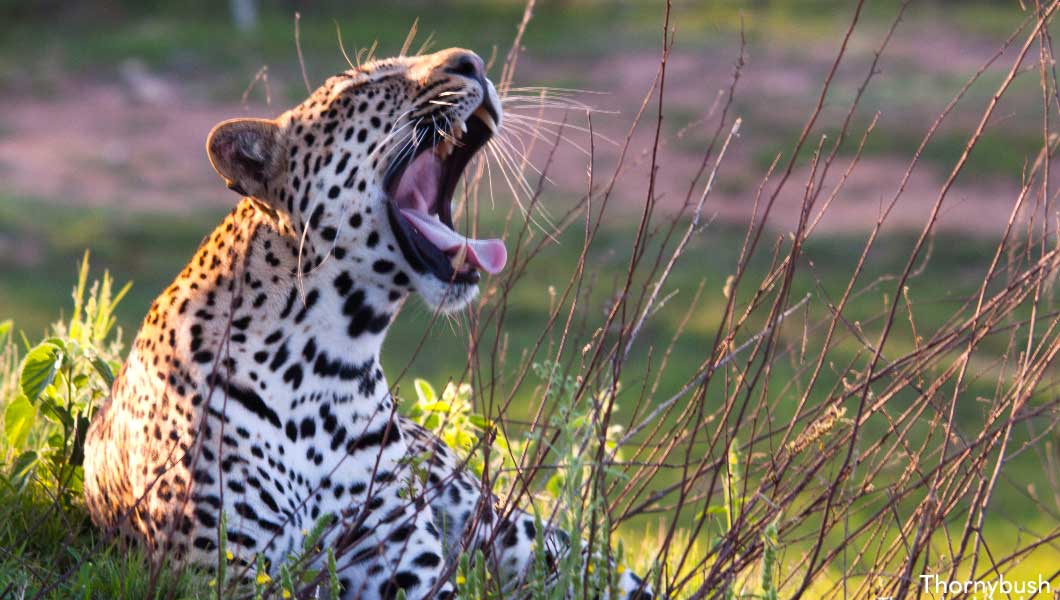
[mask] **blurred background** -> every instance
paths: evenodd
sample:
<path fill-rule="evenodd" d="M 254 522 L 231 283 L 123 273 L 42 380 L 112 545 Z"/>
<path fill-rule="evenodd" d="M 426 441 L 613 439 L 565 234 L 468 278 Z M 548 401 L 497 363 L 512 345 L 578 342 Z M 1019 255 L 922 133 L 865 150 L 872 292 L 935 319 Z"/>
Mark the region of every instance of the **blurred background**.
<path fill-rule="evenodd" d="M 259 2 L 255 0 L 164 2 L 121 0 L 23 2 L 0 0 L 0 314 L 35 339 L 69 304 L 77 263 L 87 248 L 95 273 L 108 268 L 119 282 L 134 282 L 117 314 L 129 340 L 149 306 L 238 196 L 226 190 L 206 159 L 203 141 L 214 123 L 237 116 L 274 116 L 307 96 L 295 41 L 296 12 L 306 80 L 313 88 L 374 47 L 379 58 L 396 54 L 415 25 L 413 48 L 471 47 L 493 64 L 491 75 L 496 80 L 525 9 L 521 0 Z M 774 159 L 786 160 L 814 105 L 854 12 L 855 2 L 826 0 L 686 1 L 674 2 L 670 21 L 677 39 L 668 64 L 656 200 L 660 219 L 680 211 L 718 121 L 742 51 L 743 64 L 730 114 L 743 118 L 741 133 L 729 149 L 704 212 L 711 222 L 670 277 L 675 299 L 641 335 L 644 350 L 671 340 L 698 285 L 705 285 L 660 390 L 675 386 L 702 361 L 720 321 L 725 279 L 733 270 L 758 189 Z M 970 76 L 989 60 L 1026 17 L 1017 1 L 913 2 L 880 61 L 826 185 L 835 185 L 871 120 L 878 118 L 857 168 L 825 216 L 805 253 L 816 277 L 795 281 L 795 296 L 813 291 L 841 292 L 882 205 L 890 201 L 926 130 Z M 623 141 L 658 72 L 664 3 L 656 1 L 540 0 L 524 36 L 514 86 L 549 86 L 594 108 L 594 172 L 598 182 L 610 177 Z M 927 275 L 910 283 L 920 309 L 940 320 L 978 286 L 1016 197 L 1023 169 L 1040 148 L 1042 94 L 1037 73 L 1032 67 L 1015 81 L 947 200 Z M 1011 49 L 968 90 L 928 146 L 870 259 L 866 280 L 900 270 L 937 194 L 1015 53 Z M 901 4 L 895 0 L 866 2 L 817 124 L 770 218 L 769 229 L 778 238 L 794 228 L 814 150 L 822 138 L 834 139 Z M 632 237 L 645 203 L 657 98 L 650 99 L 644 120 L 633 132 L 626 172 L 618 180 L 599 241 L 590 252 L 596 304 L 582 305 L 597 320 L 625 279 Z M 504 333 L 515 356 L 534 342 L 548 316 L 549 288 L 562 288 L 573 274 L 582 242 L 577 226 L 548 245 L 511 293 Z M 585 113 L 546 114 L 552 122 L 568 122 L 528 235 L 551 235 L 550 222 L 584 194 L 588 163 Z M 412 301 L 388 338 L 391 369 L 407 363 L 406 348 L 420 340 L 431 313 Z M 409 372 L 440 382 L 461 373 L 467 359 L 462 352 L 422 352 Z M 507 183 L 495 175 L 493 208 L 483 212 L 483 231 L 500 231 L 513 202 Z M 888 301 L 873 293 L 855 298 L 847 315 L 870 322 Z M 427 347 L 452 342 L 467 347 L 460 322 L 435 324 Z M 761 251 L 752 266 L 766 272 L 770 253 Z"/>
<path fill-rule="evenodd" d="M 238 201 L 211 169 L 202 146 L 213 124 L 235 116 L 274 116 L 306 96 L 295 40 L 295 13 L 308 84 L 313 88 L 348 64 L 374 45 L 379 58 L 397 54 L 414 22 L 418 30 L 411 48 L 470 47 L 492 63 L 495 79 L 522 17 L 524 3 L 516 0 L 232 2 L 102 0 L 77 2 L 0 0 L 0 313 L 35 340 L 69 303 L 77 261 L 88 248 L 94 272 L 109 269 L 119 282 L 133 281 L 132 291 L 118 309 L 119 322 L 129 340 L 153 298 L 168 284 L 216 221 Z M 671 276 L 672 302 L 647 324 L 624 383 L 635 388 L 653 347 L 668 344 L 693 305 L 661 382 L 659 395 L 680 385 L 709 352 L 725 301 L 723 287 L 734 266 L 761 181 L 778 155 L 785 162 L 813 107 L 853 15 L 853 2 L 836 0 L 675 1 L 671 21 L 677 37 L 668 67 L 656 196 L 662 217 L 679 212 L 720 117 L 738 60 L 743 62 L 730 114 L 743 119 L 704 211 L 710 221 Z M 924 134 L 962 86 L 1000 51 L 1002 55 L 964 95 L 926 149 L 870 258 L 863 282 L 900 271 L 939 191 L 1015 54 L 1000 48 L 1028 15 L 1017 0 L 914 1 L 878 64 L 826 185 L 835 186 L 871 121 L 878 119 L 855 170 L 803 251 L 811 276 L 796 280 L 792 297 L 840 295 L 882 206 L 891 201 Z M 661 1 L 540 0 L 524 36 L 514 86 L 550 86 L 594 108 L 594 174 L 606 180 L 616 164 L 619 148 L 657 73 L 662 33 Z M 999 107 L 947 199 L 926 270 L 909 282 L 909 293 L 928 332 L 977 289 L 1018 195 L 1022 176 L 1042 145 L 1043 101 L 1036 60 L 1030 60 Z M 896 0 L 876 0 L 863 9 L 823 111 L 767 224 L 775 240 L 794 228 L 814 151 L 822 137 L 834 139 L 899 8 Z M 656 101 L 651 99 L 643 124 L 633 131 L 628 171 L 619 179 L 599 239 L 589 256 L 595 290 L 585 310 L 605 313 L 610 293 L 624 282 L 632 237 L 645 202 Z M 582 241 L 577 227 L 550 243 L 510 294 L 503 336 L 514 361 L 532 345 L 548 317 L 551 287 L 562 288 L 574 272 Z M 551 167 L 541 204 L 550 215 L 562 215 L 585 191 L 587 135 L 571 127 Z M 459 320 L 437 324 L 409 372 L 441 385 L 466 365 L 464 330 Z M 410 303 L 388 339 L 388 369 L 399 370 L 432 316 L 421 304 Z M 1040 464 L 1028 453 L 1010 464 L 995 504 L 1030 508 Z M 1000 546 L 1052 516 L 1014 510 L 992 513 Z M 851 323 L 871 322 L 893 298 L 881 292 L 855 296 L 845 314 Z M 495 180 L 494 215 L 483 215 L 482 231 L 499 231 L 513 202 L 506 186 Z M 991 381 L 975 382 L 958 418 L 973 423 L 982 409 L 971 397 L 992 395 Z M 584 111 L 549 115 L 548 119 L 586 127 Z M 769 269 L 769 251 L 752 261 L 751 282 Z M 539 214 L 529 232 L 535 237 L 549 234 L 548 215 Z M 912 348 L 916 332 L 898 331 L 890 343 Z M 825 369 L 818 389 L 829 389 L 839 377 Z"/>
<path fill-rule="evenodd" d="M 203 151 L 205 136 L 215 123 L 236 116 L 274 116 L 306 97 L 295 41 L 296 12 L 306 77 L 314 89 L 322 81 L 374 46 L 377 57 L 396 55 L 415 23 L 413 49 L 467 46 L 492 62 L 495 80 L 524 12 L 522 1 L 260 2 L 253 0 L 167 2 L 100 0 L 71 3 L 0 1 L 0 313 L 34 338 L 67 306 L 79 256 L 90 249 L 93 267 L 135 284 L 118 317 L 129 338 L 153 299 L 168 284 L 207 232 L 237 200 L 212 170 Z M 717 123 L 743 46 L 743 65 L 730 114 L 743 118 L 741 133 L 729 150 L 704 213 L 712 220 L 672 278 L 680 305 L 702 281 L 708 291 L 696 308 L 672 373 L 690 373 L 717 327 L 725 278 L 731 273 L 759 186 L 774 158 L 786 159 L 816 101 L 853 14 L 853 2 L 822 0 L 675 1 L 671 21 L 677 37 L 668 67 L 657 195 L 660 215 L 679 211 Z M 822 287 L 840 292 L 882 205 L 890 201 L 926 130 L 968 78 L 988 61 L 1026 17 L 1017 1 L 913 2 L 867 88 L 827 185 L 834 185 L 871 120 L 878 118 L 859 165 L 826 215 L 806 252 L 820 281 L 796 281 L 796 294 Z M 540 0 L 524 36 L 514 86 L 553 86 L 594 108 L 596 178 L 610 177 L 622 142 L 658 71 L 664 4 L 654 1 Z M 1042 97 L 1037 71 L 1031 67 L 1017 79 L 950 194 L 938 229 L 946 239 L 934 246 L 930 274 L 911 283 L 923 310 L 944 312 L 977 286 L 1017 195 L 1023 169 L 1041 147 Z M 968 90 L 926 149 L 870 260 L 869 275 L 898 271 L 938 192 L 1014 55 L 1011 49 Z M 866 3 L 821 116 L 769 221 L 770 230 L 779 237 L 794 228 L 814 148 L 823 137 L 834 138 L 901 3 L 885 0 Z M 644 121 L 633 133 L 628 171 L 619 179 L 599 242 L 590 255 L 603 313 L 610 290 L 624 280 L 630 241 L 647 194 L 647 154 L 654 136 L 656 100 L 652 98 Z M 533 340 L 547 314 L 549 286 L 563 286 L 573 272 L 581 247 L 579 231 L 551 243 L 513 292 L 507 326 L 514 350 Z M 585 190 L 587 135 L 569 127 L 554 162 L 530 235 L 550 234 L 548 216 L 562 214 Z M 465 364 L 461 353 L 424 353 L 411 372 L 443 381 Z M 418 340 L 431 315 L 414 303 L 397 323 L 390 349 Z M 677 307 L 650 323 L 645 346 L 670 339 L 682 315 Z M 497 176 L 494 209 L 482 217 L 501 224 L 513 201 Z M 460 327 L 438 324 L 431 336 L 464 344 Z M 882 306 L 877 296 L 852 305 L 852 314 L 876 315 Z M 573 111 L 546 117 L 585 128 L 585 113 Z"/>
<path fill-rule="evenodd" d="M 418 18 L 418 33 L 411 48 L 465 46 L 495 60 L 494 78 L 511 44 L 524 7 L 520 1 L 261 2 L 254 0 L 165 2 L 106 0 L 73 2 L 0 0 L 0 312 L 26 331 L 39 333 L 67 300 L 76 258 L 89 247 L 93 265 L 136 283 L 121 311 L 122 323 L 129 331 L 216 220 L 237 201 L 211 170 L 203 150 L 204 137 L 215 122 L 240 115 L 273 116 L 306 96 L 294 40 L 294 14 L 301 13 L 300 36 L 307 77 L 313 87 L 346 66 L 338 33 L 350 58 L 377 43 L 380 58 L 396 53 Z M 803 126 L 852 15 L 853 2 L 819 0 L 675 1 L 676 43 L 669 66 L 658 201 L 664 211 L 679 208 L 711 135 L 745 35 L 744 65 L 731 112 L 743 118 L 742 134 L 730 150 L 707 208 L 713 230 L 696 242 L 712 249 L 703 263 L 687 264 L 689 281 L 724 277 L 733 255 L 727 237 L 750 217 L 756 188 L 775 157 L 788 152 Z M 898 29 L 860 106 L 844 154 L 852 154 L 865 127 L 879 110 L 879 123 L 867 142 L 859 168 L 822 223 L 814 251 L 819 268 L 846 270 L 849 249 L 874 223 L 882 203 L 890 200 L 922 135 L 966 79 L 985 63 L 1026 16 L 1014 0 L 915 3 Z M 593 91 L 574 96 L 602 112 L 595 115 L 597 173 L 610 174 L 618 148 L 602 138 L 621 141 L 656 74 L 662 26 L 661 2 L 651 1 L 540 0 L 526 34 L 514 85 L 559 87 Z M 954 282 L 939 293 L 957 291 L 962 259 L 990 246 L 1004 226 L 1025 164 L 1040 146 L 1042 97 L 1036 72 L 1020 76 L 950 196 L 940 227 L 962 242 L 942 249 L 939 261 L 955 260 Z M 969 91 L 926 150 L 888 227 L 892 236 L 920 226 L 944 179 L 1007 67 L 1000 60 Z M 888 0 L 867 3 L 812 141 L 836 132 L 900 3 Z M 543 205 L 554 215 L 584 190 L 585 157 L 568 144 L 555 162 Z M 618 187 L 608 224 L 619 240 L 640 213 L 646 193 L 645 171 L 634 168 Z M 801 198 L 801 185 L 789 185 L 769 225 L 780 234 L 793 225 Z M 633 156 L 645 150 L 653 137 L 653 122 L 634 133 Z M 622 266 L 621 247 L 597 257 L 599 267 Z M 814 142 L 793 177 L 804 181 Z M 585 136 L 568 129 L 571 140 L 586 148 Z M 583 114 L 570 114 L 570 122 L 585 126 Z"/>

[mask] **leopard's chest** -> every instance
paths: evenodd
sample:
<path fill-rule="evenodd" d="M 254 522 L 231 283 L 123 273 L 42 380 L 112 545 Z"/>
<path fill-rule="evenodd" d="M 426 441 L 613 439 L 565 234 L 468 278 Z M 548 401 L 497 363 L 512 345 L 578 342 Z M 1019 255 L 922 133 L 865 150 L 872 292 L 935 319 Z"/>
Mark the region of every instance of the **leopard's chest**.
<path fill-rule="evenodd" d="M 393 416 L 393 403 L 375 357 L 358 360 L 331 350 L 326 335 L 306 335 L 289 326 L 283 335 L 267 346 L 232 343 L 214 361 L 183 361 L 181 369 L 164 362 L 155 363 L 150 352 L 134 351 L 124 375 L 118 410 L 132 437 L 128 441 L 131 474 L 136 481 L 134 496 L 146 493 L 144 525 L 154 548 L 183 547 L 193 562 L 209 565 L 215 563 L 220 515 L 225 515 L 229 541 L 243 553 L 261 553 L 275 561 L 301 548 L 306 534 L 324 516 L 334 516 L 338 524 L 354 522 L 366 507 L 398 498 L 392 489 L 401 485 L 406 443 Z"/>
<path fill-rule="evenodd" d="M 303 402 L 287 412 L 280 428 L 243 421 L 223 407 L 216 410 L 229 419 L 217 418 L 203 447 L 193 476 L 197 485 L 192 497 L 201 537 L 216 536 L 216 520 L 222 512 L 228 516 L 227 532 L 242 548 L 280 558 L 300 548 L 307 532 L 326 516 L 338 523 L 356 521 L 366 508 L 397 497 L 393 490 L 405 478 L 402 471 L 407 448 L 403 435 L 387 413 L 365 416 L 343 409 L 348 398 L 333 396 Z M 204 544 L 208 559 L 212 559 L 210 544 Z"/>

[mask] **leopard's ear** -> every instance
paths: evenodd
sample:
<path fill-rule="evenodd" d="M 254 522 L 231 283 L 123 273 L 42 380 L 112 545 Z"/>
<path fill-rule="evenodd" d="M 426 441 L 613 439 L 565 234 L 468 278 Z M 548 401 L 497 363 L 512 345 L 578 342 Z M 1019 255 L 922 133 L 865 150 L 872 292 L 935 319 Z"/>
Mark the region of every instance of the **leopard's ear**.
<path fill-rule="evenodd" d="M 267 200 L 270 184 L 279 174 L 282 164 L 282 150 L 281 131 L 275 120 L 240 118 L 225 121 L 215 126 L 207 137 L 207 151 L 213 167 L 225 180 L 228 187 L 239 194 Z"/>

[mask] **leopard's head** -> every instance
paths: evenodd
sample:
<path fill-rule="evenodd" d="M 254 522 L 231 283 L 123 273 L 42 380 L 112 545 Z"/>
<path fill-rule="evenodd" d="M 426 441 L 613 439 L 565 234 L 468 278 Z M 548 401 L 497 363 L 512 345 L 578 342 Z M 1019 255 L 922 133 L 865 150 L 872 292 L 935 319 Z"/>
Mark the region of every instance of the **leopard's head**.
<path fill-rule="evenodd" d="M 501 240 L 467 238 L 453 229 L 452 197 L 466 166 L 501 127 L 503 116 L 497 92 L 485 73 L 483 61 L 473 52 L 454 48 L 427 55 L 375 61 L 330 78 L 303 103 L 274 119 L 233 119 L 215 126 L 206 144 L 213 166 L 233 190 L 259 200 L 288 218 L 300 241 L 302 271 L 309 272 L 326 260 L 343 261 L 360 285 L 373 288 L 390 302 L 400 302 L 411 290 L 419 293 L 430 307 L 452 312 L 465 306 L 478 292 L 479 269 L 495 274 L 505 266 L 506 252 Z"/>

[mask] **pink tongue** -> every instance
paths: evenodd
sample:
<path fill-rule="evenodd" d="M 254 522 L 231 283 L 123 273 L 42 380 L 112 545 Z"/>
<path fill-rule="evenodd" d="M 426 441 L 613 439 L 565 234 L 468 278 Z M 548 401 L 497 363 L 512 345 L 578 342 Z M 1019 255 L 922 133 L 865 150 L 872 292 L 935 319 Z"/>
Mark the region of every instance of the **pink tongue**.
<path fill-rule="evenodd" d="M 462 236 L 442 223 L 438 218 L 414 209 L 402 208 L 401 212 L 420 233 L 439 249 L 447 253 L 460 247 L 466 245 L 468 249 L 467 260 L 473 265 L 486 271 L 491 274 L 499 273 L 505 266 L 507 255 L 503 241 L 496 239 L 477 240 Z"/>

